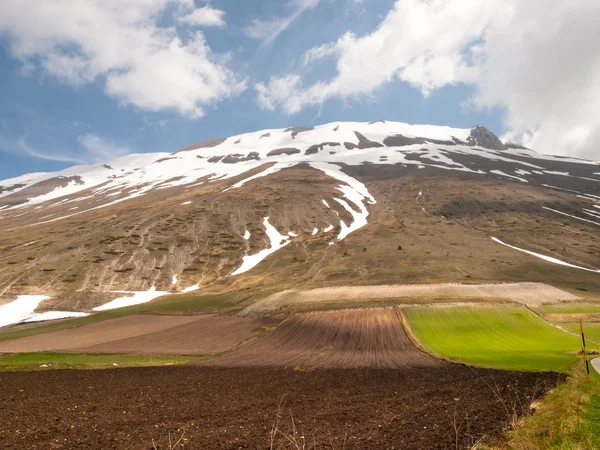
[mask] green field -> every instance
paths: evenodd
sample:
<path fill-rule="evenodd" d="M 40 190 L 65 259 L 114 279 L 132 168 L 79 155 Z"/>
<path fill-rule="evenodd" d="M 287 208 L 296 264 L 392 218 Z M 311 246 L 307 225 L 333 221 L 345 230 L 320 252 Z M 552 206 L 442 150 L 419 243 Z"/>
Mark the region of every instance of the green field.
<path fill-rule="evenodd" d="M 557 371 L 566 372 L 577 361 L 577 357 L 570 355 L 580 349 L 579 339 L 550 325 L 521 306 L 506 305 L 481 306 L 429 307 L 406 307 L 402 311 L 414 336 L 429 353 L 455 361 L 463 362 L 471 365 L 510 370 L 541 371 Z"/>
<path fill-rule="evenodd" d="M 541 314 L 581 314 L 600 313 L 600 303 L 561 303 L 563 304 L 542 305 L 534 307 L 535 311 Z"/>
<path fill-rule="evenodd" d="M 600 323 L 584 323 L 584 333 L 587 341 L 594 341 L 600 345 Z M 580 323 L 561 323 L 560 326 L 576 334 L 580 334 Z"/>
<path fill-rule="evenodd" d="M 0 356 L 0 371 L 22 371 L 41 370 L 64 369 L 96 369 L 126 367 L 149 366 L 158 366 L 182 364 L 202 359 L 200 358 L 188 357 L 166 356 L 122 355 L 82 354 L 26 353 L 28 354 Z"/>
<path fill-rule="evenodd" d="M 136 314 L 180 314 L 232 310 L 236 308 L 236 303 L 244 299 L 231 294 L 207 295 L 182 294 L 166 296 L 151 302 L 143 304 L 95 313 L 89 316 L 46 324 L 41 324 L 31 327 L 4 330 L 0 331 L 0 341 L 57 331 L 78 327 L 89 324 Z"/>

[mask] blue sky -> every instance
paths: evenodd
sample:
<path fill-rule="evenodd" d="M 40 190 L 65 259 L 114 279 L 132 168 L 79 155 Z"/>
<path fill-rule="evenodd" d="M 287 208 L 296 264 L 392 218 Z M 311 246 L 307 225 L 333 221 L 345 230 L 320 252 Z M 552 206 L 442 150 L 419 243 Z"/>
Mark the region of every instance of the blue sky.
<path fill-rule="evenodd" d="M 319 124 L 337 120 L 354 121 L 390 120 L 467 127 L 480 123 L 500 134 L 508 133 L 514 140 L 554 142 L 542 132 L 561 117 L 544 117 L 545 109 L 537 114 L 520 105 L 520 97 L 510 101 L 514 73 L 490 75 L 490 64 L 508 21 L 495 24 L 503 2 L 467 0 L 467 12 L 454 0 L 361 0 L 211 0 L 129 0 L 130 10 L 108 7 L 101 0 L 58 0 L 50 10 L 28 0 L 7 0 L 0 5 L 0 121 L 0 180 L 34 171 L 53 171 L 76 164 L 102 161 L 131 152 L 173 151 L 195 142 L 263 129 Z M 585 138 L 599 130 L 593 122 L 585 128 L 572 126 L 561 133 L 575 136 L 564 153 L 587 152 Z M 485 90 L 506 81 L 506 101 Z M 78 26 L 87 19 L 103 26 Z M 448 32 L 448 17 L 458 30 Z M 61 26 L 53 18 L 53 13 L 64 19 Z M 560 149 L 544 148 L 548 153 L 562 153 Z M 421 26 L 410 29 L 417 20 Z"/>

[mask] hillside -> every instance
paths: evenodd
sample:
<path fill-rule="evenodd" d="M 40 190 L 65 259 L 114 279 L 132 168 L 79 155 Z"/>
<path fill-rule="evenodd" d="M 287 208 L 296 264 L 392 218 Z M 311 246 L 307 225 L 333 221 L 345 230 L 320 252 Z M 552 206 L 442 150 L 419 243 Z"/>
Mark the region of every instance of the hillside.
<path fill-rule="evenodd" d="M 468 130 L 380 121 L 371 123 L 333 123 L 315 127 L 267 130 L 196 144 L 175 152 L 132 155 L 98 165 L 73 167 L 57 173 L 38 173 L 0 181 L 0 306 L 10 306 L 18 297 L 27 320 L 34 313 L 54 312 L 36 319 L 57 318 L 62 311 L 88 313 L 132 303 L 121 298 L 134 294 L 138 303 L 171 293 L 199 291 L 212 293 L 235 292 L 247 303 L 268 294 L 290 289 L 334 286 L 452 282 L 467 283 L 525 281 L 544 282 L 577 292 L 600 292 L 600 165 L 595 162 L 545 155 L 502 141 L 481 125 Z"/>

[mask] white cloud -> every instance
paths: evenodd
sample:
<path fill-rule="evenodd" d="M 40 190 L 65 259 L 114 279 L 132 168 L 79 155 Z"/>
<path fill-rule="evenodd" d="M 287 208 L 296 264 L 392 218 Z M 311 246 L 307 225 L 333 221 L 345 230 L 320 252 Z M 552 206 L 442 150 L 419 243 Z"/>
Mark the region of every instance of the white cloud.
<path fill-rule="evenodd" d="M 28 143 L 25 137 L 14 138 L 0 135 L 0 150 L 8 154 L 52 161 L 57 161 L 73 163 L 82 163 L 82 159 L 66 154 L 62 154 L 56 151 L 46 152 L 38 150 Z"/>
<path fill-rule="evenodd" d="M 26 137 L 10 137 L 0 134 L 0 151 L 17 156 L 22 156 L 39 159 L 79 164 L 91 164 L 108 161 L 134 152 L 128 147 L 114 142 L 92 133 L 82 135 L 78 136 L 79 147 L 75 150 L 68 150 L 44 147 L 44 148 L 35 147 L 27 141 Z"/>
<path fill-rule="evenodd" d="M 192 25 L 202 26 L 206 26 L 225 27 L 225 19 L 224 21 L 225 12 L 214 8 L 208 5 L 195 9 L 189 13 L 178 18 L 178 21 Z"/>
<path fill-rule="evenodd" d="M 236 96 L 246 88 L 246 82 L 227 68 L 227 59 L 214 54 L 200 31 L 181 38 L 175 26 L 162 26 L 169 11 L 174 11 L 175 18 L 197 26 L 202 19 L 217 26 L 216 19 L 223 20 L 217 11 L 209 7 L 195 9 L 192 0 L 126 0 L 117 2 L 101 0 L 56 0 L 45 2 L 33 0 L 5 0 L 0 3 L 0 32 L 9 36 L 11 53 L 24 63 L 24 73 L 33 73 L 35 67 L 69 85 L 81 85 L 101 78 L 106 79 L 106 92 L 123 103 L 151 111 L 174 110 L 188 117 L 203 116 L 203 108 L 226 98 Z"/>
<path fill-rule="evenodd" d="M 440 87 L 460 83 L 472 84 L 476 92 L 470 103 L 478 108 L 503 107 L 509 136 L 519 137 L 539 151 L 575 155 L 598 159 L 600 154 L 595 143 L 600 140 L 600 56 L 600 27 L 596 26 L 600 18 L 600 3 L 596 0 L 428 0 L 398 0 L 387 16 L 372 33 L 360 37 L 348 31 L 336 41 L 310 49 L 304 56 L 303 61 L 308 66 L 321 59 L 334 58 L 338 72 L 332 77 L 306 86 L 300 76 L 292 74 L 271 77 L 269 82 L 255 85 L 259 106 L 270 109 L 281 107 L 287 114 L 293 114 L 308 106 L 319 105 L 331 97 L 354 98 L 371 95 L 381 87 L 396 80 L 404 81 L 417 88 L 426 96 Z"/>
<path fill-rule="evenodd" d="M 286 5 L 293 10 L 289 15 L 281 17 L 276 16 L 266 20 L 258 19 L 253 19 L 251 24 L 246 29 L 246 34 L 250 37 L 261 41 L 265 44 L 269 44 L 276 40 L 278 36 L 297 20 L 306 10 L 314 8 L 319 4 L 321 0 L 292 0 Z"/>
<path fill-rule="evenodd" d="M 125 146 L 120 145 L 112 141 L 103 138 L 95 134 L 90 133 L 77 137 L 81 145 L 80 161 L 87 163 L 96 163 L 109 161 L 113 159 L 133 153 L 131 149 Z"/>

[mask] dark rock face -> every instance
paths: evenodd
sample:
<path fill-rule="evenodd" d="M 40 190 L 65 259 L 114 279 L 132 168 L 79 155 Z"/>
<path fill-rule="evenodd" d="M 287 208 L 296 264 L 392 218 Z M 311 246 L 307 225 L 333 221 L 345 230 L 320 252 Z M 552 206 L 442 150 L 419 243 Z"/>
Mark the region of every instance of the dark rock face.
<path fill-rule="evenodd" d="M 162 158 L 156 161 L 155 162 L 155 163 L 159 163 L 170 160 L 177 159 L 176 157 L 164 157 L 166 158 Z"/>
<path fill-rule="evenodd" d="M 341 144 L 337 142 L 326 142 L 324 143 L 323 143 L 311 146 L 305 151 L 305 155 L 308 155 L 315 154 L 322 150 L 326 146 L 338 146 Z"/>
<path fill-rule="evenodd" d="M 421 145 L 428 143 L 431 143 L 441 145 L 456 145 L 461 142 L 457 140 L 450 141 L 446 141 L 426 138 L 420 137 L 407 137 L 403 135 L 399 134 L 386 137 L 383 142 L 385 146 L 392 147 L 396 147 L 414 145 L 418 144 Z"/>
<path fill-rule="evenodd" d="M 349 151 L 356 148 L 361 149 L 374 148 L 383 147 L 383 144 L 373 141 L 368 140 L 365 136 L 360 133 L 355 131 L 354 133 L 357 137 L 359 141 L 358 145 L 350 142 L 345 142 L 344 145 Z"/>
<path fill-rule="evenodd" d="M 489 149 L 496 150 L 506 150 L 507 146 L 493 133 L 486 128 L 480 125 L 476 125 L 471 131 L 470 135 L 467 140 L 468 145 L 473 146 L 478 146 Z"/>
<path fill-rule="evenodd" d="M 1 194 L 5 192 L 10 192 L 16 189 L 26 186 L 25 184 L 13 184 L 15 185 L 7 186 L 0 186 L 0 194 Z"/>
<path fill-rule="evenodd" d="M 291 127 L 293 128 L 288 128 L 283 131 L 285 132 L 289 132 L 293 133 L 291 135 L 294 140 L 296 136 L 296 135 L 303 132 L 314 130 L 314 127 Z"/>
<path fill-rule="evenodd" d="M 505 144 L 507 148 L 512 149 L 530 150 L 528 148 L 518 144 L 512 142 L 508 142 Z"/>
<path fill-rule="evenodd" d="M 262 135 L 261 135 L 260 139 L 261 137 L 261 139 L 266 137 L 270 137 L 271 135 L 270 133 L 266 133 Z"/>
<path fill-rule="evenodd" d="M 275 156 L 283 155 L 283 154 L 287 155 L 291 155 L 296 154 L 301 152 L 299 149 L 295 148 L 278 148 L 280 149 L 275 149 L 271 151 L 267 154 L 268 157 Z"/>
<path fill-rule="evenodd" d="M 251 152 L 245 156 L 242 154 L 231 154 L 224 157 L 221 162 L 225 164 L 233 164 L 244 161 L 255 160 L 260 160 L 259 154 L 256 152 Z"/>

